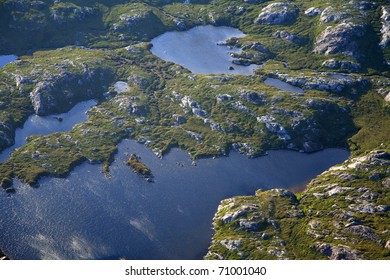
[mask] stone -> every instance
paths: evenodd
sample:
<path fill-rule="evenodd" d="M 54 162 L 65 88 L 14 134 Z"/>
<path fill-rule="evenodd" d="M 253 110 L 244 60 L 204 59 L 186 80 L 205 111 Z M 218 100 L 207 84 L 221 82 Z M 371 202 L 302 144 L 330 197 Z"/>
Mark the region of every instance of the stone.
<path fill-rule="evenodd" d="M 292 24 L 296 19 L 298 15 L 299 11 L 298 7 L 292 4 L 286 3 L 276 2 L 278 3 L 273 3 L 263 8 L 257 19 L 256 19 L 254 23 L 257 24 L 282 25 Z"/>
<path fill-rule="evenodd" d="M 382 36 L 380 44 L 379 43 L 380 47 L 384 48 L 389 45 L 390 39 L 390 6 L 382 6 L 382 13 L 381 17 L 382 25 L 381 32 Z"/>
<path fill-rule="evenodd" d="M 274 37 L 282 39 L 298 45 L 302 45 L 304 43 L 304 39 L 300 36 L 294 35 L 291 33 L 287 31 L 276 31 L 273 35 Z"/>
<path fill-rule="evenodd" d="M 379 242 L 380 240 L 378 236 L 376 235 L 375 231 L 367 226 L 361 225 L 354 225 L 347 228 L 352 233 L 357 235 L 365 239 L 375 242 Z"/>
<path fill-rule="evenodd" d="M 390 188 L 390 177 L 387 178 L 382 181 L 382 186 L 389 188 Z"/>
<path fill-rule="evenodd" d="M 350 61 L 341 61 L 334 59 L 329 59 L 331 60 L 327 60 L 322 63 L 322 66 L 326 67 L 330 69 L 337 70 L 346 70 L 352 72 L 357 73 L 361 71 L 361 66 L 357 63 Z"/>
<path fill-rule="evenodd" d="M 320 221 L 316 220 L 311 220 L 308 224 L 312 229 L 316 229 L 320 227 L 321 223 Z"/>
<path fill-rule="evenodd" d="M 349 17 L 349 14 L 342 12 L 337 11 L 334 7 L 329 6 L 323 10 L 320 16 L 320 22 L 324 24 L 325 23 L 332 22 L 330 21 L 337 22 L 341 20 Z"/>
<path fill-rule="evenodd" d="M 175 114 L 174 113 L 173 117 L 176 123 L 180 125 L 186 123 L 187 121 L 185 117 L 181 115 Z"/>
<path fill-rule="evenodd" d="M 315 7 L 310 7 L 312 8 L 307 9 L 304 13 L 309 16 L 312 17 L 316 16 L 321 13 L 321 10 L 320 9 Z"/>
<path fill-rule="evenodd" d="M 315 247 L 316 251 L 327 257 L 332 260 L 357 260 L 361 259 L 360 253 L 356 250 L 351 248 L 352 247 L 342 245 L 334 246 L 329 244 L 323 243 L 318 243 Z"/>

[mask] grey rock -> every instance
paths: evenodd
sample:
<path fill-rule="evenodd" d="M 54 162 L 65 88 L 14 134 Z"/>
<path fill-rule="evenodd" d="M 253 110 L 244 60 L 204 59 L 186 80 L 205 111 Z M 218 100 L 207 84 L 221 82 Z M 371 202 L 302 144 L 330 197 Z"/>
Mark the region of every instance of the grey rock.
<path fill-rule="evenodd" d="M 362 38 L 366 32 L 366 28 L 362 25 L 355 24 L 350 22 L 346 23 L 341 23 L 337 25 L 333 26 L 328 26 L 316 39 L 314 51 L 316 53 L 328 55 L 333 54 L 339 53 L 343 53 L 352 57 L 356 58 L 360 58 L 361 55 L 357 52 L 358 48 L 358 43 L 356 38 Z"/>
<path fill-rule="evenodd" d="M 364 225 L 354 225 L 347 228 L 352 233 L 357 235 L 365 239 L 375 242 L 379 242 L 380 240 L 378 236 L 376 234 L 374 230 Z"/>
<path fill-rule="evenodd" d="M 320 9 L 315 7 L 310 7 L 312 8 L 309 8 L 304 12 L 306 16 L 307 15 L 311 17 L 317 16 L 320 12 L 321 14 L 321 10 Z"/>
<path fill-rule="evenodd" d="M 321 223 L 320 221 L 316 220 L 312 220 L 307 224 L 313 229 L 318 229 L 320 227 Z"/>
<path fill-rule="evenodd" d="M 336 22 L 349 17 L 349 14 L 347 13 L 341 12 L 334 8 L 329 6 L 322 11 L 320 18 L 320 22 L 323 23 L 327 23 L 332 21 Z"/>
<path fill-rule="evenodd" d="M 229 101 L 233 100 L 233 97 L 231 95 L 227 94 L 221 94 L 223 95 L 219 95 L 216 97 L 217 103 L 221 103 L 225 101 Z"/>
<path fill-rule="evenodd" d="M 340 245 L 336 246 L 324 243 L 319 243 L 314 247 L 317 251 L 330 259 L 335 260 L 357 260 L 361 259 L 361 253 L 360 253 L 356 250 L 348 246 Z"/>
<path fill-rule="evenodd" d="M 385 245 L 385 249 L 386 249 L 390 250 L 390 240 L 387 240 L 386 244 Z"/>
<path fill-rule="evenodd" d="M 238 94 L 239 93 L 243 99 L 251 103 L 257 104 L 257 105 L 266 103 L 266 95 L 264 94 L 260 94 L 256 92 L 254 92 L 243 90 L 239 90 Z"/>
<path fill-rule="evenodd" d="M 387 178 L 382 181 L 382 185 L 385 187 L 390 188 L 390 177 L 388 178 Z"/>
<path fill-rule="evenodd" d="M 241 249 L 242 243 L 241 245 L 242 240 L 240 239 L 236 240 L 221 240 L 220 243 L 222 245 L 228 249 L 229 250 L 234 251 L 238 251 L 240 247 Z"/>
<path fill-rule="evenodd" d="M 184 116 L 176 114 L 174 114 L 173 117 L 176 123 L 180 125 L 181 124 L 187 123 L 185 122 L 187 121 L 186 118 Z"/>
<path fill-rule="evenodd" d="M 383 48 L 384 48 L 389 45 L 390 39 L 390 6 L 383 6 L 382 9 L 382 13 L 381 17 L 382 25 L 381 31 L 382 37 L 381 41 L 379 45 Z"/>
<path fill-rule="evenodd" d="M 278 3 L 273 3 L 263 8 L 257 19 L 255 20 L 255 24 L 259 24 L 280 25 L 284 25 L 293 23 L 296 19 L 298 15 L 299 11 L 298 7 L 292 4 L 287 3 L 283 3 L 277 2 Z"/>
<path fill-rule="evenodd" d="M 233 221 L 240 217 L 245 216 L 247 213 L 245 211 L 241 210 L 236 210 L 238 211 L 231 212 L 227 212 L 221 219 L 224 223 L 228 223 Z"/>
<path fill-rule="evenodd" d="M 266 233 L 262 233 L 261 237 L 263 240 L 267 240 L 271 237 Z"/>
<path fill-rule="evenodd" d="M 206 111 L 199 108 L 192 108 L 192 112 L 194 115 L 199 117 L 202 118 L 206 117 L 209 114 Z"/>
<path fill-rule="evenodd" d="M 87 17 L 96 13 L 96 10 L 92 8 L 88 7 L 82 7 L 73 5 L 75 4 L 69 5 L 64 5 L 52 7 L 50 9 L 50 13 L 51 17 L 55 22 L 59 24 L 63 24 L 70 23 L 76 21 L 80 21 Z"/>
<path fill-rule="evenodd" d="M 287 31 L 276 31 L 273 35 L 274 37 L 282 39 L 293 43 L 298 45 L 302 45 L 304 42 L 304 41 L 303 37 L 295 35 Z"/>
<path fill-rule="evenodd" d="M 353 204 L 349 205 L 349 208 L 357 212 L 364 213 L 368 213 L 373 214 L 377 212 L 385 212 L 389 210 L 389 206 L 383 205 L 376 205 L 372 203 L 370 203 L 364 202 L 366 203 L 357 204 Z"/>
<path fill-rule="evenodd" d="M 174 20 L 174 24 L 175 23 L 178 30 L 184 30 L 186 29 L 186 25 L 184 21 L 177 18 L 175 18 Z"/>
<path fill-rule="evenodd" d="M 268 48 L 265 47 L 258 42 L 253 42 L 251 43 L 246 43 L 242 48 L 242 50 L 253 50 L 264 53 L 268 53 L 270 52 Z"/>
<path fill-rule="evenodd" d="M 322 63 L 322 66 L 326 67 L 330 69 L 339 70 L 346 70 L 351 72 L 355 72 L 357 73 L 361 71 L 361 66 L 357 63 L 350 61 L 341 61 L 334 59 L 329 59 L 331 60 L 327 60 Z"/>
<path fill-rule="evenodd" d="M 141 89 L 145 89 L 149 86 L 149 82 L 147 78 L 135 75 L 132 75 L 127 78 L 128 82 L 135 86 L 139 87 Z"/>

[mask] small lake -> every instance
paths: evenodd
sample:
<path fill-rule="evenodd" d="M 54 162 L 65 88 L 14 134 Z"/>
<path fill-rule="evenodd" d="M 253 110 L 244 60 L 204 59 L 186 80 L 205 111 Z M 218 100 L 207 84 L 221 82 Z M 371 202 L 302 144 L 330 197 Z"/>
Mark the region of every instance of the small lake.
<path fill-rule="evenodd" d="M 289 84 L 285 82 L 278 79 L 272 78 L 268 78 L 263 82 L 267 85 L 275 87 L 281 90 L 293 92 L 301 94 L 305 94 L 304 93 L 303 89 L 300 88 Z"/>
<path fill-rule="evenodd" d="M 194 73 L 203 74 L 232 74 L 251 75 L 255 69 L 260 65 L 252 65 L 248 66 L 236 65 L 232 63 L 233 58 L 228 54 L 233 52 L 240 53 L 242 49 L 234 48 L 217 44 L 224 42 L 228 39 L 234 37 L 240 38 L 246 35 L 239 30 L 231 27 L 217 27 L 210 25 L 205 26 L 198 26 L 186 31 L 181 31 L 167 32 L 159 36 L 152 40 L 153 47 L 151 48 L 151 52 L 162 59 L 168 61 L 181 65 Z M 229 67 L 234 67 L 234 70 L 229 70 Z"/>
<path fill-rule="evenodd" d="M 14 55 L 0 55 L 0 68 L 2 68 L 7 64 L 16 60 L 18 57 Z"/>
<path fill-rule="evenodd" d="M 83 122 L 87 120 L 87 111 L 93 106 L 97 104 L 97 101 L 93 100 L 81 102 L 74 106 L 69 112 L 61 114 L 45 116 L 31 115 L 24 124 L 23 128 L 17 128 L 15 132 L 15 144 L 12 146 L 4 150 L 0 154 L 0 162 L 4 162 L 8 159 L 10 154 L 16 149 L 26 144 L 26 138 L 33 135 L 45 135 L 54 133 L 59 132 L 63 132 L 71 130 L 76 124 Z"/>
<path fill-rule="evenodd" d="M 197 166 L 192 165 L 188 154 L 175 148 L 160 161 L 148 148 L 134 141 L 124 140 L 119 146 L 119 150 L 111 169 L 112 178 L 106 178 L 100 171 L 102 166 L 85 163 L 78 167 L 66 178 L 43 178 L 38 189 L 16 183 L 16 193 L 9 198 L 5 192 L 0 192 L 0 248 L 13 259 L 118 259 L 122 257 L 129 259 L 200 259 L 206 254 L 212 235 L 211 223 L 220 201 L 225 198 L 237 195 L 253 195 L 257 189 L 276 187 L 289 188 L 302 185 L 334 164 L 344 161 L 350 155 L 347 151 L 339 149 L 329 149 L 315 153 L 307 154 L 286 150 L 270 151 L 268 156 L 250 159 L 233 151 L 229 157 L 197 160 Z M 153 172 L 155 183 L 149 183 L 131 171 L 124 163 L 130 153 L 137 153 Z"/>

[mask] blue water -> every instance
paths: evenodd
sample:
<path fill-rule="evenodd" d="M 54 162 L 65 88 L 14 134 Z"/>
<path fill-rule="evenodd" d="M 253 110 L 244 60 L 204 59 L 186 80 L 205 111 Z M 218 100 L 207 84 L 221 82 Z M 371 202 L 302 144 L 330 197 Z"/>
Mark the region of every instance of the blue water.
<path fill-rule="evenodd" d="M 281 90 L 293 92 L 301 94 L 304 94 L 304 91 L 300 88 L 289 84 L 285 82 L 278 79 L 272 78 L 268 78 L 263 82 L 267 85 L 275 87 Z"/>
<path fill-rule="evenodd" d="M 18 57 L 14 55 L 0 55 L 0 68 L 2 68 L 7 64 L 16 60 Z"/>
<path fill-rule="evenodd" d="M 347 151 L 338 149 L 329 149 L 315 153 L 307 154 L 287 150 L 270 151 L 268 156 L 250 159 L 233 151 L 229 157 L 197 160 L 197 166 L 192 166 L 189 156 L 183 151 L 175 149 L 160 160 L 146 147 L 133 141 L 125 140 L 119 146 L 119 151 L 111 168 L 111 178 L 107 178 L 100 172 L 101 165 L 83 164 L 75 169 L 68 178 L 43 178 L 38 189 L 19 184 L 16 188 L 17 192 L 9 198 L 5 192 L 0 192 L 0 246 L 7 255 L 14 259 L 118 259 L 122 257 L 129 259 L 200 259 L 205 255 L 212 235 L 212 219 L 221 200 L 232 196 L 254 194 L 257 189 L 276 187 L 288 188 L 301 185 L 336 163 L 344 161 L 349 155 Z M 149 183 L 131 171 L 123 162 L 133 152 L 140 156 L 143 162 L 149 166 L 155 176 L 155 183 Z M 182 163 L 185 167 L 180 167 L 177 163 Z"/>
<path fill-rule="evenodd" d="M 167 32 L 159 36 L 152 40 L 153 47 L 151 48 L 151 52 L 162 59 L 181 65 L 194 73 L 203 74 L 232 74 L 251 75 L 255 69 L 260 66 L 254 65 L 246 66 L 236 65 L 232 63 L 232 58 L 229 53 L 234 52 L 238 53 L 242 50 L 235 48 L 231 49 L 226 46 L 222 46 L 217 44 L 225 41 L 230 38 L 235 37 L 240 38 L 246 35 L 239 30 L 229 27 L 217 27 L 209 25 L 205 26 L 198 26 L 187 31 L 181 31 Z M 229 70 L 230 66 L 234 67 L 234 70 Z"/>
<path fill-rule="evenodd" d="M 24 124 L 23 128 L 16 129 L 15 134 L 15 144 L 12 146 L 4 150 L 0 154 L 0 162 L 6 161 L 14 150 L 26 144 L 26 138 L 33 135 L 44 135 L 51 134 L 57 132 L 63 132 L 71 130 L 76 124 L 83 122 L 87 120 L 87 111 L 93 106 L 98 103 L 94 100 L 89 101 L 81 102 L 74 106 L 70 111 L 66 113 L 47 116 L 40 116 L 34 115 L 30 116 Z M 57 120 L 61 117 L 62 121 Z"/>

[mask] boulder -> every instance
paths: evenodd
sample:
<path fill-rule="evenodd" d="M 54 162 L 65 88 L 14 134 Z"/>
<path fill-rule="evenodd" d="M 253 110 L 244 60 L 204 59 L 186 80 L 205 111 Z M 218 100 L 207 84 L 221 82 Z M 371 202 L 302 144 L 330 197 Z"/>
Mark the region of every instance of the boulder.
<path fill-rule="evenodd" d="M 304 12 L 305 14 L 306 15 L 307 15 L 311 17 L 317 16 L 320 12 L 321 14 L 321 10 L 320 9 L 315 7 L 312 7 L 308 9 Z"/>
<path fill-rule="evenodd" d="M 291 24 L 296 21 L 299 11 L 298 7 L 292 4 L 286 3 L 276 2 L 278 3 L 273 3 L 263 8 L 257 19 L 256 19 L 254 23 L 257 24 L 282 25 L 286 25 Z"/>
<path fill-rule="evenodd" d="M 286 41 L 288 41 L 298 45 L 302 45 L 304 43 L 304 39 L 300 36 L 294 35 L 291 33 L 287 31 L 276 31 L 273 35 L 274 37 L 282 39 Z"/>
<path fill-rule="evenodd" d="M 342 245 L 335 246 L 324 243 L 318 243 L 315 247 L 316 251 L 327 257 L 332 260 L 356 260 L 361 259 L 360 255 L 361 255 L 358 251 L 348 246 Z"/>

